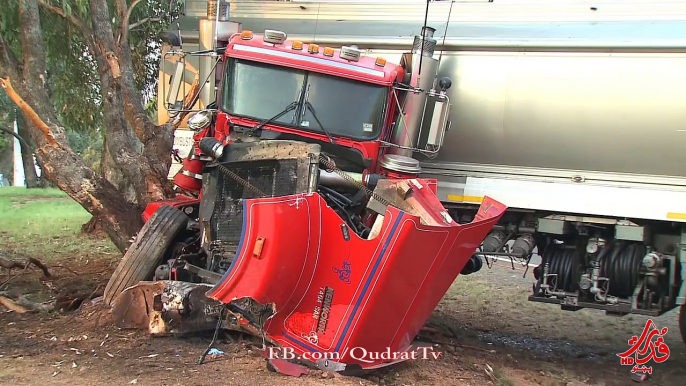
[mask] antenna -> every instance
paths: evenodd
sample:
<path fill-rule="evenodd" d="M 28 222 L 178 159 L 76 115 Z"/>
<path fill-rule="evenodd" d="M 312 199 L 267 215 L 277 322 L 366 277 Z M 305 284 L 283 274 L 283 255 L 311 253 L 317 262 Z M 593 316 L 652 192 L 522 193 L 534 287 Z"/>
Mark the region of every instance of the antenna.
<path fill-rule="evenodd" d="M 429 6 L 430 0 L 427 0 L 426 5 L 425 14 L 424 25 L 423 23 L 422 33 L 421 52 L 423 51 L 425 42 L 425 36 L 424 31 L 425 27 L 427 27 L 428 18 Z M 421 75 L 422 64 L 423 54 L 421 54 L 420 57 L 418 73 L 418 79 L 417 83 L 419 86 L 419 79 Z"/>
<path fill-rule="evenodd" d="M 452 10 L 453 5 L 455 1 L 456 0 L 451 0 L 450 6 L 445 28 L 444 33 L 444 34 L 441 46 L 441 50 L 439 55 L 437 68 L 440 72 L 440 65 L 443 53 L 445 49 L 445 42 L 450 21 Z M 437 71 L 436 78 L 438 74 L 438 72 Z"/>

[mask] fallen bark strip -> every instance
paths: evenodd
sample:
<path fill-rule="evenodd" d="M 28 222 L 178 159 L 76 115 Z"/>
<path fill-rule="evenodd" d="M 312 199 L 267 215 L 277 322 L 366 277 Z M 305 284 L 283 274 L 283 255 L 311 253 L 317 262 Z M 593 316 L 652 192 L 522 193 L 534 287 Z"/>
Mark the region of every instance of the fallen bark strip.
<path fill-rule="evenodd" d="M 10 271 L 15 268 L 21 269 L 25 269 L 32 264 L 41 269 L 43 274 L 46 278 L 51 278 L 52 276 L 47 266 L 43 263 L 37 259 L 32 257 L 27 257 L 25 263 L 21 263 L 16 261 L 0 257 L 0 266 Z"/>
<path fill-rule="evenodd" d="M 9 299 L 5 297 L 0 296 L 0 305 L 1 305 L 17 313 L 23 314 L 29 312 L 29 310 Z"/>

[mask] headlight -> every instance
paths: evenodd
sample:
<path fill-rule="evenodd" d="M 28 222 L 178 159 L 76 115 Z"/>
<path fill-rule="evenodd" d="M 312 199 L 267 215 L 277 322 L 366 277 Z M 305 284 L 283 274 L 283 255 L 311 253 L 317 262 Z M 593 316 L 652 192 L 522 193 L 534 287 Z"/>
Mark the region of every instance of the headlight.
<path fill-rule="evenodd" d="M 201 111 L 191 116 L 188 120 L 188 127 L 193 130 L 198 131 L 203 129 L 210 125 L 212 118 L 212 114 L 208 111 Z"/>

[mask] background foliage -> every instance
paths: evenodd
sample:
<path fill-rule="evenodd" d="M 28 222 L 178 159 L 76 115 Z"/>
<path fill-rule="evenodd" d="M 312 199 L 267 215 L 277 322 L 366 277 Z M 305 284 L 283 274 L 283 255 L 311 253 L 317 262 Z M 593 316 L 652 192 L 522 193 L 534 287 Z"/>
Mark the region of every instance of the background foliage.
<path fill-rule="evenodd" d="M 96 63 L 83 41 L 83 37 L 62 17 L 52 12 L 41 9 L 41 23 L 44 36 L 47 59 L 47 72 L 46 81 L 51 99 L 62 123 L 68 130 L 69 143 L 75 152 L 83 157 L 88 164 L 97 168 L 100 163 L 102 147 L 102 104 Z M 150 110 L 154 111 L 154 97 L 157 85 L 159 62 L 162 44 L 161 37 L 169 24 L 169 0 L 143 0 L 134 7 L 130 19 L 128 39 L 134 64 L 136 85 L 143 94 Z M 7 44 L 12 47 L 17 56 L 21 59 L 21 45 L 18 19 L 17 0 L 0 0 L 0 33 Z M 90 24 L 88 0 L 42 0 L 47 3 L 60 7 L 68 14 L 73 14 Z M 14 106 L 4 94 L 0 92 L 0 122 L 4 127 L 11 128 Z M 1 154 L 11 150 L 11 136 L 0 134 L 0 163 L 4 159 Z M 114 28 L 120 27 L 120 20 L 114 20 Z M 110 8 L 114 11 L 114 2 L 110 1 Z M 182 3 L 177 1 L 177 8 Z"/>

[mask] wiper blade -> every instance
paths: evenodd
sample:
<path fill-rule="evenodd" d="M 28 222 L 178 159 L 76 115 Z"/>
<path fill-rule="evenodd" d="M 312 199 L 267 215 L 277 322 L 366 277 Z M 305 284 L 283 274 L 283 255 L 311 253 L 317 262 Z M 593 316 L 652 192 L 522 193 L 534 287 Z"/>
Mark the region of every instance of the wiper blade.
<path fill-rule="evenodd" d="M 327 136 L 330 142 L 330 143 L 335 144 L 335 142 L 332 136 L 326 128 L 322 125 L 320 121 L 317 117 L 314 109 L 310 102 L 306 101 L 305 104 L 306 108 L 309 109 L 312 114 L 313 117 L 321 129 Z"/>
<path fill-rule="evenodd" d="M 264 126 L 269 123 L 270 123 L 296 108 L 298 104 L 297 102 L 293 102 L 290 104 L 283 110 L 274 116 L 262 122 L 251 128 L 252 131 L 261 129 Z"/>

